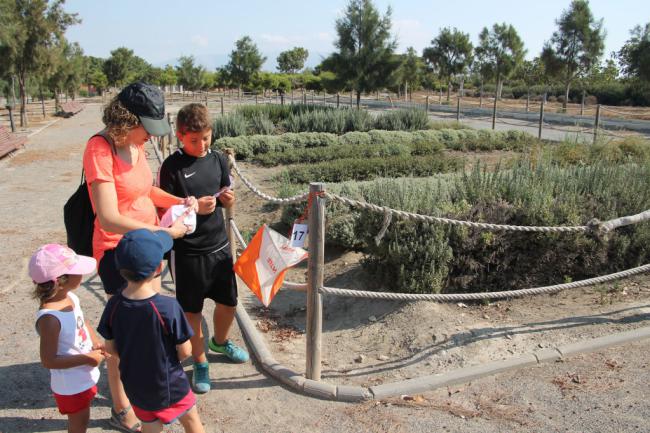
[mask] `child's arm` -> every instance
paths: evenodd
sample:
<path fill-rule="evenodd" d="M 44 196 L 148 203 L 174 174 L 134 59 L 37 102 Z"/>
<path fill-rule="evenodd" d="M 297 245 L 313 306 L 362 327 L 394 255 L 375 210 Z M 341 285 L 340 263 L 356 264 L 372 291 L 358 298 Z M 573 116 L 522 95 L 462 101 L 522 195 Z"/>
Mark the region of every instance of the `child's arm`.
<path fill-rule="evenodd" d="M 113 183 L 109 182 L 104 182 L 96 181 L 91 184 L 91 194 L 94 201 L 97 217 L 102 228 L 105 230 L 113 233 L 122 234 L 132 230 L 143 228 L 153 231 L 161 230 L 167 232 L 173 238 L 183 237 L 188 229 L 182 225 L 182 220 L 168 228 L 163 228 L 156 225 L 147 224 L 130 217 L 121 215 L 118 208 L 117 194 Z"/>
<path fill-rule="evenodd" d="M 88 320 L 85 320 L 85 324 L 88 331 L 89 332 L 92 344 L 92 348 L 95 350 L 105 350 L 105 346 L 103 340 L 99 339 L 93 328 L 89 324 Z"/>
<path fill-rule="evenodd" d="M 177 197 L 169 193 L 158 187 L 153 186 L 151 190 L 149 195 L 152 201 L 156 207 L 166 209 L 174 205 L 183 204 L 190 207 L 196 206 L 196 199 L 192 196 L 187 198 L 183 198 Z M 198 208 L 193 210 L 198 210 Z"/>
<path fill-rule="evenodd" d="M 177 350 L 177 355 L 180 362 L 181 362 L 191 356 L 192 349 L 190 340 L 186 340 L 185 342 L 181 344 L 176 346 Z"/>
<path fill-rule="evenodd" d="M 97 366 L 103 361 L 104 357 L 100 350 L 94 350 L 86 354 L 72 355 L 57 355 L 58 342 L 61 325 L 57 318 L 51 315 L 44 315 L 38 320 L 37 325 L 40 337 L 40 356 L 42 365 L 46 368 L 51 369 L 66 369 L 84 365 Z"/>

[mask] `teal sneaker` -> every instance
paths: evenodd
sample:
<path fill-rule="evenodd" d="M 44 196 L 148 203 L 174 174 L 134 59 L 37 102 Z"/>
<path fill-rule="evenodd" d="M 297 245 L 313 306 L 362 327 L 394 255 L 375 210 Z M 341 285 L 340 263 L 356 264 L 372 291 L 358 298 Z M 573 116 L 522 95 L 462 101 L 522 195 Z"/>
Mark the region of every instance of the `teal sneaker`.
<path fill-rule="evenodd" d="M 213 338 L 210 338 L 208 346 L 211 351 L 215 352 L 225 354 L 230 360 L 236 363 L 246 363 L 249 359 L 249 355 L 247 351 L 241 348 L 236 345 L 230 340 L 226 340 L 225 344 L 220 345 L 215 342 Z"/>
<path fill-rule="evenodd" d="M 211 387 L 209 375 L 209 362 L 199 363 L 195 362 L 193 365 L 192 386 L 194 392 L 198 394 L 204 394 L 210 391 Z"/>

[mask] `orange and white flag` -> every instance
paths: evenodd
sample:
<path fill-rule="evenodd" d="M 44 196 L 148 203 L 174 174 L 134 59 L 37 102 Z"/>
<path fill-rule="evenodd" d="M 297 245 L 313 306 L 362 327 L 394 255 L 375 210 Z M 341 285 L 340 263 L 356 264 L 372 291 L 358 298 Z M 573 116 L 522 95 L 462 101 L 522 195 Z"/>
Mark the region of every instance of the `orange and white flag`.
<path fill-rule="evenodd" d="M 264 225 L 258 231 L 234 265 L 234 270 L 250 289 L 260 300 L 265 306 L 269 305 L 275 295 L 283 284 L 284 276 L 287 270 L 307 258 L 308 254 L 304 249 L 290 246 L 290 240 Z"/>

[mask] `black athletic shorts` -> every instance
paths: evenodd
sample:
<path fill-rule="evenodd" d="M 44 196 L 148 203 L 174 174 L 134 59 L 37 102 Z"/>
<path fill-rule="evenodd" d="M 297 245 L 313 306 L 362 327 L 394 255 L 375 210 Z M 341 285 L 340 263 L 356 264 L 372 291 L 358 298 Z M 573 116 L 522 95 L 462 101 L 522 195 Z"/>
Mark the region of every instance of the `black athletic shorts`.
<path fill-rule="evenodd" d="M 104 252 L 103 256 L 100 260 L 98 267 L 98 274 L 102 282 L 106 294 L 111 295 L 115 295 L 121 293 L 128 284 L 126 280 L 122 277 L 117 268 L 115 257 L 115 250 L 111 249 Z"/>
<path fill-rule="evenodd" d="M 228 243 L 220 249 L 211 253 L 199 255 L 176 254 L 173 249 L 170 256 L 169 265 L 176 288 L 176 298 L 185 312 L 192 313 L 200 313 L 203 308 L 204 301 L 207 297 L 220 304 L 233 307 L 237 305 L 237 286 L 233 266 L 233 262 Z"/>

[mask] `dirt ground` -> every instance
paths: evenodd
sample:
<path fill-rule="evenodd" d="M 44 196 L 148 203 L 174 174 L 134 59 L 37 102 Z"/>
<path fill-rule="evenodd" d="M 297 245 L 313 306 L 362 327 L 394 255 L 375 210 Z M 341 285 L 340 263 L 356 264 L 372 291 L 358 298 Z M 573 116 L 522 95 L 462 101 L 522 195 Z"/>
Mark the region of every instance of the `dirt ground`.
<path fill-rule="evenodd" d="M 198 408 L 208 432 L 430 432 L 649 432 L 650 403 L 647 398 L 649 341 L 641 341 L 594 353 L 577 355 L 564 360 L 500 374 L 458 386 L 400 398 L 356 404 L 323 401 L 292 392 L 258 371 L 254 362 L 236 366 L 210 354 L 213 391 L 199 398 Z M 421 303 L 402 303 L 334 298 L 324 298 L 323 380 L 333 383 L 371 385 L 443 372 L 538 350 L 648 325 L 650 321 L 650 278 L 643 276 L 598 287 L 576 290 L 554 295 L 477 305 Z M 0 258 L 0 339 L 3 349 L 0 358 L 0 432 L 65 432 L 65 419 L 56 410 L 49 389 L 49 373 L 38 364 L 38 338 L 33 326 L 37 305 L 29 296 L 31 285 L 25 273 L 29 255 L 44 242 L 65 242 L 62 214 L 63 203 L 78 185 L 84 141 L 100 128 L 99 105 L 90 105 L 75 117 L 60 120 L 30 138 L 27 148 L 0 162 L 0 217 L 5 222 L 0 230 L 4 253 Z M 240 286 L 241 299 L 279 362 L 304 373 L 305 293 L 282 291 L 266 310 Z M 326 285 L 338 287 L 364 287 L 364 271 L 358 266 L 358 253 L 327 251 Z M 243 231 L 256 230 L 262 222 L 277 222 L 278 211 L 265 206 L 238 182 L 236 188 L 238 200 L 237 221 Z M 105 303 L 99 279 L 90 278 L 77 291 L 88 319 L 96 324 Z M 108 388 L 103 374 L 92 412 L 91 432 L 110 431 Z M 272 193 L 271 172 L 244 166 L 249 176 L 266 191 Z M 304 281 L 305 266 L 292 270 L 288 280 Z M 233 338 L 243 345 L 239 331 L 234 329 Z M 169 281 L 164 286 L 171 295 L 173 286 Z M 179 424 L 166 431 L 181 431 Z M 152 167 L 157 163 L 150 151 Z M 204 314 L 211 318 L 212 306 Z"/>

